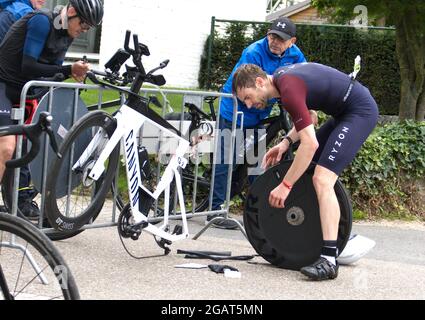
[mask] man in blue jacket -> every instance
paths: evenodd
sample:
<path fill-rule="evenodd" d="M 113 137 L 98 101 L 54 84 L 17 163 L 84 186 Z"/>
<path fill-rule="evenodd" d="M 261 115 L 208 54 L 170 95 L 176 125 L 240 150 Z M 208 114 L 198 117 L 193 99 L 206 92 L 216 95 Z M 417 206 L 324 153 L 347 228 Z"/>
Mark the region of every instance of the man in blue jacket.
<path fill-rule="evenodd" d="M 267 74 L 271 75 L 280 67 L 297 63 L 307 62 L 304 55 L 296 45 L 296 27 L 294 23 L 284 16 L 275 20 L 268 31 L 266 37 L 258 41 L 253 43 L 244 50 L 240 58 L 226 82 L 222 90 L 223 93 L 232 93 L 232 86 L 233 76 L 235 72 L 240 65 L 249 63 L 257 65 L 263 69 Z M 220 158 L 215 165 L 215 181 L 214 185 L 212 209 L 217 211 L 224 202 L 227 189 L 227 178 L 229 166 L 225 160 L 228 156 L 230 142 L 227 140 L 220 142 Z M 268 117 L 276 100 L 270 100 L 267 107 L 263 110 L 249 109 L 240 101 L 238 101 L 238 112 L 243 112 L 244 116 L 243 122 L 244 130 L 249 129 L 258 129 L 260 121 Z M 220 130 L 228 129 L 232 129 L 233 111 L 233 99 L 229 98 L 222 98 L 220 106 L 220 119 L 219 126 Z M 218 219 L 213 222 L 214 227 L 226 229 L 233 229 L 237 228 L 237 224 L 231 220 Z M 207 222 L 217 216 L 211 215 L 207 217 Z M 241 121 L 240 116 L 237 120 L 238 127 L 240 127 Z"/>
<path fill-rule="evenodd" d="M 27 14 L 40 9 L 44 6 L 46 0 L 16 0 L 10 1 L 0 0 L 0 7 L 2 10 L 0 13 L 0 44 L 4 38 L 4 37 L 14 22 L 15 22 Z"/>

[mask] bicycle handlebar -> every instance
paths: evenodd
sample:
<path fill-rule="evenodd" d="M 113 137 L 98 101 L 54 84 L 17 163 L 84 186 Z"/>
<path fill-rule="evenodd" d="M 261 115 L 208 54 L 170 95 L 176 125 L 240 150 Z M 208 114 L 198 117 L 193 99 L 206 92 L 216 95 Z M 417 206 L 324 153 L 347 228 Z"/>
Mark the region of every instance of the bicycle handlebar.
<path fill-rule="evenodd" d="M 130 52 L 129 43 L 130 38 L 131 34 L 131 31 L 127 30 L 126 33 L 125 40 L 124 49 L 128 52 Z"/>
<path fill-rule="evenodd" d="M 141 52 L 139 45 L 138 36 L 137 34 L 133 34 L 133 39 L 135 50 L 135 52 L 138 56 Z"/>
<path fill-rule="evenodd" d="M 21 167 L 27 164 L 33 160 L 39 152 L 40 146 L 40 141 L 39 137 L 44 130 L 49 135 L 51 147 L 60 159 L 62 157 L 59 152 L 58 147 L 51 125 L 53 118 L 48 112 L 41 112 L 39 119 L 36 124 L 28 125 L 16 125 L 0 127 L 0 136 L 19 135 L 25 134 L 32 144 L 29 152 L 25 155 L 18 159 L 11 160 L 6 162 L 6 168 L 14 168 Z"/>
<path fill-rule="evenodd" d="M 93 69 L 89 70 L 94 74 L 96 75 L 103 76 L 108 76 L 108 74 L 106 72 L 98 70 Z"/>
<path fill-rule="evenodd" d="M 162 61 L 159 66 L 146 73 L 142 61 L 142 56 L 149 56 L 150 54 L 148 47 L 140 42 L 137 34 L 133 34 L 133 43 L 134 49 L 130 48 L 130 41 L 131 31 L 127 29 L 124 44 L 124 49 L 119 49 L 109 61 L 109 62 L 105 64 L 106 72 L 101 72 L 93 69 L 87 76 L 96 84 L 100 85 L 105 84 L 96 79 L 95 80 L 95 75 L 103 76 L 105 81 L 106 81 L 113 85 L 118 84 L 125 86 L 130 83 L 132 83 L 131 91 L 134 93 L 138 93 L 138 92 L 145 81 L 159 86 L 165 84 L 165 80 L 161 75 L 152 75 L 157 70 L 165 68 L 168 64 L 169 60 Z M 119 70 L 125 62 L 130 56 L 133 58 L 134 67 L 127 66 L 127 72 L 120 76 Z"/>

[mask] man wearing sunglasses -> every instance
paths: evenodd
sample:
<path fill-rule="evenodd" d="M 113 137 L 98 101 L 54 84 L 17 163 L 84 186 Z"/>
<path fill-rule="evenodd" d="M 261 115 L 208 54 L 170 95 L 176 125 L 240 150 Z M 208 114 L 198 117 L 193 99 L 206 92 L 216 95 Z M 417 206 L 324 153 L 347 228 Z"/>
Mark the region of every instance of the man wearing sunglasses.
<path fill-rule="evenodd" d="M 72 78 L 79 82 L 83 80 L 90 66 L 82 61 L 78 61 L 71 65 L 63 65 L 66 53 L 72 43 L 80 34 L 101 23 L 103 16 L 103 3 L 99 0 L 70 0 L 66 7 L 58 7 L 53 11 L 35 11 L 26 15 L 13 24 L 0 45 L 0 126 L 12 124 L 11 113 L 12 105 L 19 103 L 21 90 L 27 82 L 35 79 L 52 77 L 58 74 L 63 74 L 64 78 Z M 0 137 L 0 180 L 2 179 L 5 168 L 5 162 L 12 158 L 16 143 L 14 136 Z"/>

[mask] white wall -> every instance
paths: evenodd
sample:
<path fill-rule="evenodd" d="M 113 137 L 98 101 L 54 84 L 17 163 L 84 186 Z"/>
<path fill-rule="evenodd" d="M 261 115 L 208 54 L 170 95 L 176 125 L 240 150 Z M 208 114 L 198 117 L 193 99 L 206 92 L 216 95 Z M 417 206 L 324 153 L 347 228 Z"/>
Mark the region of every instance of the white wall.
<path fill-rule="evenodd" d="M 139 35 L 139 41 L 149 46 L 151 55 L 143 60 L 147 70 L 157 66 L 162 60 L 171 59 L 168 67 L 162 72 L 167 80 L 167 86 L 190 88 L 198 88 L 198 77 L 201 56 L 205 42 L 210 32 L 211 22 L 211 17 L 215 15 L 217 19 L 265 21 L 266 9 L 266 0 L 105 0 L 105 13 L 103 24 L 100 55 L 102 66 L 118 48 L 123 46 L 126 29 L 131 30 Z"/>

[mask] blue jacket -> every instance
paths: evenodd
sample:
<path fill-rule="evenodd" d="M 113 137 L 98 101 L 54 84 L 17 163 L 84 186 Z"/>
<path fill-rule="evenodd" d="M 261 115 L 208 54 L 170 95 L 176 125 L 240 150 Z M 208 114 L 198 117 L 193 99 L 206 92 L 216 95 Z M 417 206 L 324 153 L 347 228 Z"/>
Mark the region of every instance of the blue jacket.
<path fill-rule="evenodd" d="M 5 10 L 6 10 L 12 13 L 15 19 L 17 20 L 29 13 L 33 11 L 34 11 L 34 9 L 31 4 L 30 0 L 22 0 L 8 1 L 0 0 L 0 2 L 2 2 L 6 5 Z"/>
<path fill-rule="evenodd" d="M 260 66 L 267 74 L 271 75 L 280 67 L 292 64 L 306 62 L 306 60 L 300 49 L 295 45 L 287 49 L 282 56 L 275 55 L 269 49 L 267 37 L 253 43 L 244 50 L 240 58 L 223 87 L 222 92 L 227 93 L 232 93 L 232 86 L 233 76 L 238 67 L 243 64 L 250 63 Z M 269 100 L 269 107 L 263 110 L 253 109 L 248 109 L 242 102 L 238 100 L 238 112 L 242 111 L 244 114 L 244 127 L 253 127 L 257 126 L 259 122 L 269 116 L 273 105 L 276 100 Z M 233 117 L 233 100 L 230 98 L 222 98 L 220 108 L 220 116 L 229 121 L 232 121 Z M 238 125 L 240 125 L 240 117 L 238 117 Z"/>
<path fill-rule="evenodd" d="M 11 4 L 17 0 L 0 0 L 0 9 L 4 9 Z"/>
<path fill-rule="evenodd" d="M 33 12 L 34 10 L 30 1 L 31 0 L 14 0 L 10 1 L 4 0 L 0 0 L 0 8 L 2 9 L 0 13 L 0 44 L 12 25 L 18 20 L 29 13 Z"/>

